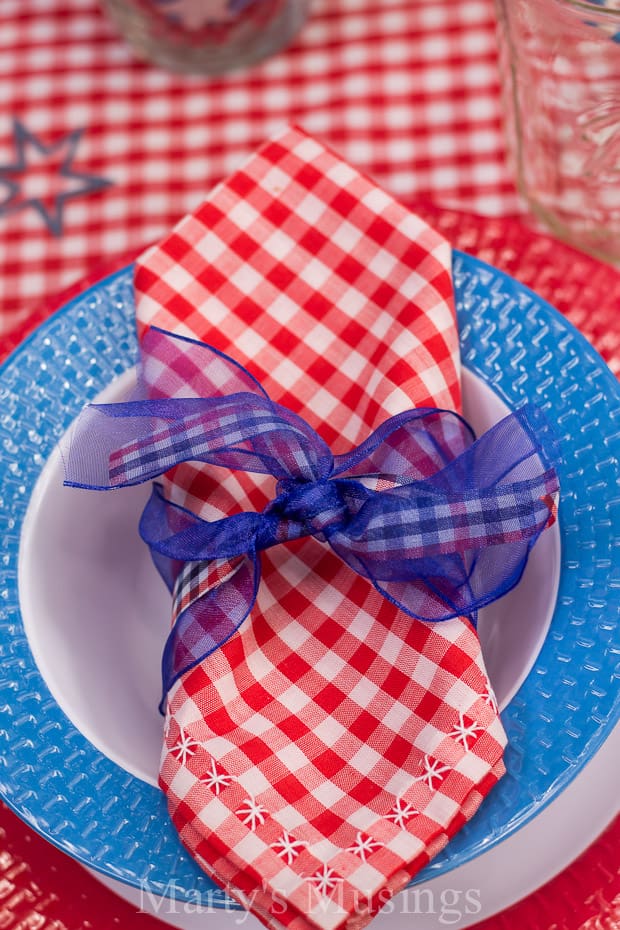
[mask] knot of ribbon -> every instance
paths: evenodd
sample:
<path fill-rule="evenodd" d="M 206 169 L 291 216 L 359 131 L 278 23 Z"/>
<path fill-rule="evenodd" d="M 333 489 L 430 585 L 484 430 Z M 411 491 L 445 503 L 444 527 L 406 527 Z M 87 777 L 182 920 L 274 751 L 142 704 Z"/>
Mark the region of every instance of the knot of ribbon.
<path fill-rule="evenodd" d="M 387 419 L 363 442 L 346 453 L 336 456 L 313 428 L 291 410 L 272 401 L 248 371 L 210 346 L 152 328 L 144 338 L 138 390 L 128 402 L 88 406 L 79 419 L 65 451 L 65 484 L 102 490 L 124 487 L 153 479 L 182 462 L 192 460 L 222 468 L 271 475 L 276 481 L 276 495 L 261 512 L 242 512 L 209 521 L 167 499 L 157 482 L 141 517 L 140 534 L 150 547 L 156 565 L 173 594 L 175 620 L 164 651 L 162 666 L 164 696 L 179 677 L 224 643 L 251 612 L 259 589 L 262 550 L 311 535 L 329 546 L 352 570 L 368 579 L 380 593 L 413 619 L 438 622 L 465 615 L 475 626 L 478 609 L 504 595 L 518 583 L 533 545 L 554 516 L 559 488 L 557 444 L 547 420 L 536 406 L 526 404 L 476 439 L 467 422 L 455 412 L 433 408 L 413 408 Z"/>

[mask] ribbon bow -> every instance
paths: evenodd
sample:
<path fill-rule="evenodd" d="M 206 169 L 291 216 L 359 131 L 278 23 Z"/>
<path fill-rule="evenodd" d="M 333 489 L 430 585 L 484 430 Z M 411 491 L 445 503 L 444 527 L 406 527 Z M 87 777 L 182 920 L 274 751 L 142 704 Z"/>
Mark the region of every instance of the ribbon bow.
<path fill-rule="evenodd" d="M 478 609 L 508 592 L 521 578 L 530 550 L 554 513 L 559 485 L 554 463 L 558 451 L 548 423 L 537 408 L 527 404 L 477 439 L 464 419 L 452 411 L 429 408 L 410 409 L 388 419 L 363 442 L 344 455 L 333 455 L 324 441 L 300 416 L 272 401 L 248 371 L 210 346 L 152 328 L 143 341 L 143 359 L 137 393 L 129 402 L 89 406 L 80 417 L 65 457 L 65 484 L 96 489 L 120 488 L 153 479 L 180 462 L 194 460 L 225 468 L 274 476 L 277 492 L 262 512 L 241 512 L 211 522 L 165 499 L 161 485 L 155 485 L 141 519 L 140 532 L 174 597 L 175 622 L 165 647 L 162 666 L 164 695 L 182 674 L 226 641 L 252 611 L 260 582 L 260 550 L 309 535 L 326 543 L 352 569 L 369 580 L 379 592 L 412 618 L 434 622 L 467 615 L 475 625 Z"/>

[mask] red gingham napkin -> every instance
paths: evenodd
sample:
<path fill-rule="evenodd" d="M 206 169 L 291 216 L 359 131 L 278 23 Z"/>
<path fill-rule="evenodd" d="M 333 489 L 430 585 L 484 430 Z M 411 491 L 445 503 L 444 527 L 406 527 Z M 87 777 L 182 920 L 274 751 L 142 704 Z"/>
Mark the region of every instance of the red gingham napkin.
<path fill-rule="evenodd" d="M 168 696 L 160 782 L 182 840 L 204 870 L 269 926 L 327 930 L 361 926 L 433 856 L 474 813 L 502 773 L 505 739 L 473 626 L 464 618 L 434 624 L 412 621 L 315 539 L 309 538 L 262 553 L 263 572 L 256 607 L 234 635 L 174 685 Z M 157 326 L 207 342 L 244 364 L 274 399 L 300 413 L 339 454 L 362 440 L 385 419 L 412 406 L 460 407 L 459 360 L 448 243 L 429 226 L 324 147 L 298 130 L 290 130 L 266 145 L 138 262 L 135 278 L 139 327 Z M 167 476 L 166 495 L 209 520 L 241 509 L 262 510 L 268 499 L 260 477 L 185 463 Z"/>

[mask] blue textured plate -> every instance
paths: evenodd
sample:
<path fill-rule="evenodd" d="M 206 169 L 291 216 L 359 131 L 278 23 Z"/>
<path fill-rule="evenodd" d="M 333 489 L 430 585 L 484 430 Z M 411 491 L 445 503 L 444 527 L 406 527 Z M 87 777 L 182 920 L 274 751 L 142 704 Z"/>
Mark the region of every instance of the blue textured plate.
<path fill-rule="evenodd" d="M 455 252 L 454 275 L 464 364 L 512 408 L 532 399 L 552 414 L 562 438 L 564 459 L 560 516 L 562 555 L 560 586 L 550 631 L 528 677 L 501 716 L 510 740 L 506 758 L 508 773 L 469 823 L 416 881 L 444 873 L 487 850 L 537 815 L 575 776 L 608 735 L 620 716 L 620 491 L 620 386 L 593 349 L 556 311 L 514 280 L 471 257 Z M 0 795 L 28 824 L 71 856 L 109 876 L 149 891 L 212 906 L 232 905 L 186 855 L 167 816 L 164 799 L 157 789 L 128 773 L 100 752 L 71 724 L 50 693 L 32 657 L 21 616 L 18 586 L 18 556 L 22 524 L 35 484 L 56 443 L 83 406 L 133 364 L 137 353 L 131 269 L 125 269 L 86 292 L 44 323 L 0 368 L 0 736 L 5 750 L 0 759 Z"/>

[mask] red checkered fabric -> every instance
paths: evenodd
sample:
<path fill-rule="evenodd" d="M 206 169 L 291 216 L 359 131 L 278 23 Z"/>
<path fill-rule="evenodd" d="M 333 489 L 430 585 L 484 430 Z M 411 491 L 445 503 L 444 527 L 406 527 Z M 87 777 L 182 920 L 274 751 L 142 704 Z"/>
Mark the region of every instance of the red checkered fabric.
<path fill-rule="evenodd" d="M 505 739 L 474 630 L 464 618 L 431 625 L 409 619 L 316 539 L 308 538 L 266 551 L 256 608 L 231 638 L 175 684 L 168 697 L 160 781 L 182 841 L 209 874 L 269 926 L 311 930 L 361 926 L 435 854 L 474 812 L 502 773 Z M 139 322 L 198 338 L 235 357 L 259 379 L 272 398 L 304 416 L 337 453 L 360 441 L 384 419 L 413 405 L 460 406 L 458 343 L 450 277 L 450 248 L 443 238 L 361 174 L 306 134 L 292 129 L 266 145 L 138 263 L 135 279 Z M 185 463 L 167 477 L 166 494 L 209 519 L 243 509 L 261 509 L 271 494 L 263 479 Z M 196 587 L 211 583 L 197 573 Z M 158 367 L 149 366 L 154 385 Z"/>
<path fill-rule="evenodd" d="M 236 168 L 263 140 L 291 121 L 325 140 L 397 196 L 498 215 L 516 211 L 517 202 L 504 155 L 493 0 L 436 0 L 412 4 L 411 0 L 314 0 L 310 19 L 292 46 L 255 68 L 215 79 L 178 77 L 137 61 L 103 13 L 99 0 L 2 0 L 0 37 L 0 167 L 15 163 L 14 117 L 47 146 L 55 146 L 72 131 L 83 129 L 73 162 L 75 171 L 108 179 L 110 186 L 65 201 L 61 235 L 54 236 L 33 207 L 0 215 L 0 340 L 26 315 L 112 257 L 141 249 L 163 235 L 184 213 L 194 210 L 211 186 Z M 28 169 L 16 176 L 26 195 L 41 195 L 48 204 L 53 192 L 80 189 L 80 182 L 59 176 L 59 160 L 67 148 L 62 146 L 47 160 L 28 147 Z M 0 183 L 0 205 L 8 193 Z"/>

